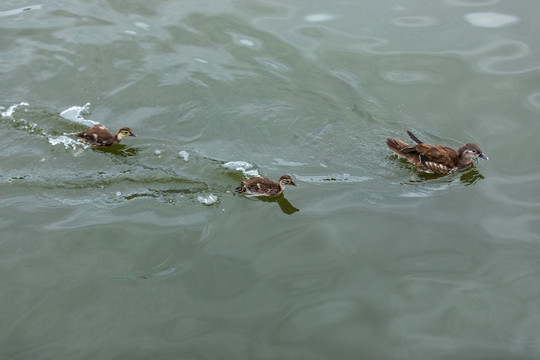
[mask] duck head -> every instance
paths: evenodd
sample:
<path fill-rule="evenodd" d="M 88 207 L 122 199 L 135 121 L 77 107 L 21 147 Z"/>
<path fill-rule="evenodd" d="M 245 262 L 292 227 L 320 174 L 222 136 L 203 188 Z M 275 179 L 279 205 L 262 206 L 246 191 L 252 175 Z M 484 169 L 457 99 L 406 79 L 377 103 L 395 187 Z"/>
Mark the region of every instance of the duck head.
<path fill-rule="evenodd" d="M 125 137 L 132 136 L 132 137 L 136 137 L 136 135 L 132 132 L 130 128 L 126 127 L 123 127 L 119 129 L 116 135 L 117 139 L 120 140 Z"/>
<path fill-rule="evenodd" d="M 478 145 L 472 143 L 468 143 L 459 148 L 458 152 L 460 156 L 460 158 L 469 160 L 470 159 L 477 157 L 479 157 L 486 160 L 489 160 L 488 156 L 485 155 L 482 151 Z"/>
<path fill-rule="evenodd" d="M 297 186 L 290 175 L 284 175 L 280 177 L 279 182 L 280 187 L 283 188 L 287 185 L 290 185 Z"/>

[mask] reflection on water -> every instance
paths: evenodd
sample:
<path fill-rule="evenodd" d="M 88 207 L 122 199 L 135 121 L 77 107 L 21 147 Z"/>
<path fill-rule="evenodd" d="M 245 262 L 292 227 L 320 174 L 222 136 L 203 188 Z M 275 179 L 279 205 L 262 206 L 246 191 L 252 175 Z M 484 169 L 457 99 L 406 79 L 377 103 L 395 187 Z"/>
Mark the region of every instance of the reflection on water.
<path fill-rule="evenodd" d="M 274 197 L 260 197 L 262 196 L 257 197 L 257 199 L 264 202 L 277 203 L 283 213 L 290 215 L 296 212 L 300 211 L 300 210 L 293 206 L 285 197 L 283 193 L 278 196 Z"/>
<path fill-rule="evenodd" d="M 520 21 L 519 17 L 504 14 L 494 13 L 470 13 L 465 15 L 465 19 L 470 23 L 475 26 L 489 28 L 495 28 L 507 26 L 516 23 Z"/>
<path fill-rule="evenodd" d="M 450 183 L 454 181 L 455 178 L 459 176 L 460 182 L 466 186 L 471 185 L 484 178 L 484 177 L 474 166 L 469 169 L 467 169 L 457 173 L 443 174 L 437 174 L 420 171 L 416 169 L 415 172 L 415 180 L 411 180 L 411 182 L 425 182 L 429 181 L 440 180 L 446 183 Z"/>
<path fill-rule="evenodd" d="M 465 185 L 471 185 L 475 183 L 480 180 L 484 180 L 484 177 L 477 169 L 473 167 L 473 168 L 463 173 L 460 177 L 461 182 Z"/>
<path fill-rule="evenodd" d="M 294 213 L 300 211 L 300 210 L 296 208 L 285 198 L 284 193 L 279 194 L 281 195 L 275 196 L 259 196 L 248 194 L 243 196 L 249 198 L 253 198 L 262 201 L 262 202 L 277 203 L 280 208 L 282 212 L 289 215 Z M 238 193 L 241 187 L 235 188 L 235 193 Z"/>
<path fill-rule="evenodd" d="M 127 157 L 136 156 L 140 152 L 140 148 L 129 145 L 123 144 L 117 144 L 112 146 L 94 146 L 90 148 L 95 151 L 107 154 L 111 154 L 123 157 Z"/>

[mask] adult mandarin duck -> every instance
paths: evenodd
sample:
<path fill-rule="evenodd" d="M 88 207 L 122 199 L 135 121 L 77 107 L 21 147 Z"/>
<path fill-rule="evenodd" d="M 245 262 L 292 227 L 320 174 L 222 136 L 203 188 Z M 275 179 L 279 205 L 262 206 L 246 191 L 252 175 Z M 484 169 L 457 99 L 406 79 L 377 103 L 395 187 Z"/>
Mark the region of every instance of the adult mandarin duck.
<path fill-rule="evenodd" d="M 424 143 L 408 130 L 408 135 L 417 145 L 410 145 L 401 140 L 388 138 L 386 140 L 387 147 L 398 155 L 405 158 L 419 169 L 428 172 L 443 174 L 459 171 L 470 167 L 473 163 L 473 158 L 489 159 L 482 151 L 478 145 L 471 143 L 466 144 L 460 147 L 457 151 L 449 147 L 438 145 L 432 145 Z"/>

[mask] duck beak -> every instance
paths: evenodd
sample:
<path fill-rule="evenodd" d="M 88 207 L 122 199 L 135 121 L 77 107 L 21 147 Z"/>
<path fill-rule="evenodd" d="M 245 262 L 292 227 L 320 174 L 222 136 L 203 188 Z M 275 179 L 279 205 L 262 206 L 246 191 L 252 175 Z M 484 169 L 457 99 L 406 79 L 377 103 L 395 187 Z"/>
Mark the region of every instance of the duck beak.
<path fill-rule="evenodd" d="M 480 158 L 487 160 L 489 160 L 489 157 L 482 153 L 482 154 L 479 155 Z"/>
<path fill-rule="evenodd" d="M 133 137 L 137 137 L 137 135 L 133 133 L 132 132 L 130 136 Z"/>
<path fill-rule="evenodd" d="M 297 186 L 297 184 L 292 181 L 291 180 L 290 185 Z"/>

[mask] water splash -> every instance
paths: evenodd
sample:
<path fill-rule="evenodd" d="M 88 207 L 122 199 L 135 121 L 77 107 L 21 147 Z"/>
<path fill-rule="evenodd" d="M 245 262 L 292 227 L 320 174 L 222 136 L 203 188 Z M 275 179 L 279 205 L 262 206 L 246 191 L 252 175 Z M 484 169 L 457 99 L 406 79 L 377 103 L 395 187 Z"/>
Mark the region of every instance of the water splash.
<path fill-rule="evenodd" d="M 75 140 L 67 136 L 63 135 L 61 136 L 48 136 L 48 140 L 50 144 L 54 146 L 59 145 L 64 145 L 65 148 L 68 149 L 70 148 L 74 150 L 81 146 L 85 148 L 89 147 L 89 145 L 83 143 Z"/>
<path fill-rule="evenodd" d="M 14 127 L 28 131 L 28 133 L 33 134 L 41 135 L 45 136 L 45 131 L 37 124 L 29 121 L 23 118 L 17 117 L 15 113 L 19 107 L 24 106 L 29 106 L 29 104 L 25 102 L 22 102 L 18 104 L 11 105 L 7 110 L 0 112 L 2 118 L 6 118 L 10 119 Z M 24 112 L 28 111 L 25 107 Z M 6 109 L 2 107 L 0 109 Z"/>
<path fill-rule="evenodd" d="M 29 106 L 29 104 L 25 102 L 21 102 L 21 103 L 10 106 L 6 111 L 1 112 L 1 114 L 3 118 L 7 117 L 12 118 L 12 116 L 16 109 L 20 106 Z"/>
<path fill-rule="evenodd" d="M 207 205 L 211 205 L 215 204 L 218 200 L 218 198 L 217 196 L 213 194 L 208 194 L 210 195 L 204 196 L 201 195 L 197 197 L 197 200 L 201 203 Z"/>
<path fill-rule="evenodd" d="M 61 112 L 60 116 L 68 120 L 84 125 L 88 126 L 92 126 L 98 124 L 98 122 L 84 118 L 83 114 L 89 114 L 89 109 L 90 103 L 87 103 L 83 106 L 73 106 Z"/>
<path fill-rule="evenodd" d="M 240 171 L 247 177 L 257 177 L 261 176 L 256 168 L 255 170 L 253 165 L 247 162 L 241 161 L 232 161 L 224 164 L 223 163 L 223 167 L 230 169 L 237 170 L 235 171 Z"/>
<path fill-rule="evenodd" d="M 186 151 L 180 151 L 178 154 L 179 157 L 183 159 L 183 160 L 187 162 L 189 159 L 189 153 Z"/>

